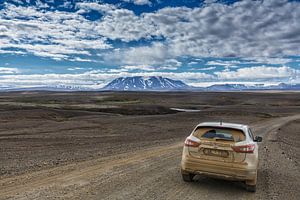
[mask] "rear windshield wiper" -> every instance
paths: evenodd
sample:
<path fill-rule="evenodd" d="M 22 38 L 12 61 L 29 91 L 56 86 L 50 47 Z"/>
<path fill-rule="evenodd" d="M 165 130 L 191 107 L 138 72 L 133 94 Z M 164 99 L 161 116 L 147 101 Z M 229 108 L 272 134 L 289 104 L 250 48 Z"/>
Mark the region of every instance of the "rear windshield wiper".
<path fill-rule="evenodd" d="M 233 139 L 229 138 L 215 138 L 213 139 L 218 140 L 231 141 L 235 141 Z"/>

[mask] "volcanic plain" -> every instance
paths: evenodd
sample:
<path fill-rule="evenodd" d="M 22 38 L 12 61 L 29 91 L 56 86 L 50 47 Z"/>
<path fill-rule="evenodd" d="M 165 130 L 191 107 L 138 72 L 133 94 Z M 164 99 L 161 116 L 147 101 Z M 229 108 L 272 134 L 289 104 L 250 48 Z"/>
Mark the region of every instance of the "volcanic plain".
<path fill-rule="evenodd" d="M 24 91 L 20 92 L 0 92 L 0 199 L 193 199 L 300 199 L 300 172 L 299 167 L 300 155 L 300 93 L 268 91 L 262 92 L 65 92 Z M 214 179 L 206 177 L 196 177 L 194 182 L 186 183 L 181 180 L 180 169 L 181 153 L 184 140 L 197 124 L 206 121 L 218 121 L 249 124 L 255 135 L 263 136 L 263 142 L 259 144 L 260 160 L 257 193 L 248 193 L 242 183 Z"/>

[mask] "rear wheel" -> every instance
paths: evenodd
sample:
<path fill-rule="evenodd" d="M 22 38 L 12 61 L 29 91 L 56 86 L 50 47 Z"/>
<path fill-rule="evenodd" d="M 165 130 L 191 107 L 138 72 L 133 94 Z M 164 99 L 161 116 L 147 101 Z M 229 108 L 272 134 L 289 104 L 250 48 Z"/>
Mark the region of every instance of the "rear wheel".
<path fill-rule="evenodd" d="M 250 192 L 256 192 L 256 185 L 246 185 L 246 190 Z"/>
<path fill-rule="evenodd" d="M 257 170 L 256 173 L 255 179 L 251 180 L 247 180 L 246 183 L 246 190 L 250 192 L 256 192 L 256 188 L 257 178 Z"/>
<path fill-rule="evenodd" d="M 192 182 L 195 175 L 193 174 L 188 173 L 186 174 L 182 174 L 182 179 L 186 182 Z"/>

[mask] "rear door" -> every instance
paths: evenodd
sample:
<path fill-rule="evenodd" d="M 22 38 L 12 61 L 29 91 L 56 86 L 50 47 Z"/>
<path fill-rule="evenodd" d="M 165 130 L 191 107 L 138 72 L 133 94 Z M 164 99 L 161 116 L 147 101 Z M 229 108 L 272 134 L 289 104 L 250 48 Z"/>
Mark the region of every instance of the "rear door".
<path fill-rule="evenodd" d="M 239 163 L 244 161 L 246 157 L 246 153 L 238 153 L 233 150 L 231 146 L 233 146 L 238 142 L 245 141 L 245 134 L 240 130 L 228 128 L 212 127 L 199 127 L 193 132 L 193 136 L 194 136 L 200 139 L 200 144 L 198 148 L 193 147 L 189 147 L 189 151 L 190 155 L 197 158 L 201 158 L 203 160 L 210 160 L 231 163 L 235 162 Z"/>

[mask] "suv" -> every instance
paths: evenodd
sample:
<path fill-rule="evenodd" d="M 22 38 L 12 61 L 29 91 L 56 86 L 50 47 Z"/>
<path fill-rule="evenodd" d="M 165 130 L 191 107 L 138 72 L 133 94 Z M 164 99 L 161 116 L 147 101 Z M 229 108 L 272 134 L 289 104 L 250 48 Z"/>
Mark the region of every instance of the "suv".
<path fill-rule="evenodd" d="M 257 142 L 262 142 L 262 137 L 257 136 L 254 138 L 250 128 L 246 125 L 229 123 L 215 122 L 206 122 L 197 125 L 190 135 L 185 139 L 181 164 L 181 172 L 183 180 L 187 182 L 191 182 L 194 176 L 198 174 L 224 179 L 233 180 L 245 181 L 247 191 L 256 192 L 258 161 L 258 147 Z"/>

